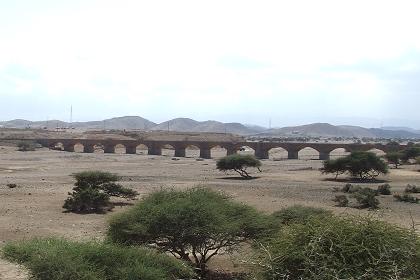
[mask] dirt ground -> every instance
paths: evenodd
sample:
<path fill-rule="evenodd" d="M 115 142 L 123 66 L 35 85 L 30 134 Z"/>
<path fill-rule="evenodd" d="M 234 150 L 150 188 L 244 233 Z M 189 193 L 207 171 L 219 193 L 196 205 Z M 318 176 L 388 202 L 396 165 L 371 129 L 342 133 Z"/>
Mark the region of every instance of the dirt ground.
<path fill-rule="evenodd" d="M 116 206 L 113 211 L 104 215 L 98 214 L 81 215 L 63 212 L 62 205 L 74 182 L 71 173 L 87 170 L 99 170 L 117 173 L 123 177 L 122 184 L 138 191 L 141 197 L 159 188 L 171 188 L 182 189 L 198 186 L 205 186 L 228 193 L 236 200 L 252 205 L 261 210 L 270 213 L 283 207 L 298 204 L 325 208 L 338 213 L 345 213 L 377 216 L 381 219 L 406 227 L 411 227 L 413 219 L 416 224 L 420 224 L 420 205 L 397 202 L 390 196 L 380 196 L 380 210 L 374 211 L 335 207 L 332 198 L 337 194 L 332 191 L 333 187 L 341 187 L 346 183 L 328 180 L 331 176 L 322 175 L 319 170 L 322 161 L 311 159 L 316 157 L 311 150 L 303 151 L 299 160 L 286 160 L 284 151 L 275 151 L 270 160 L 263 160 L 262 173 L 254 172 L 258 179 L 250 180 L 238 180 L 235 173 L 226 174 L 216 171 L 216 159 L 197 160 L 198 150 L 187 150 L 187 158 L 172 158 L 172 150 L 165 150 L 163 156 L 112 154 L 96 153 L 92 154 L 72 153 L 42 149 L 31 152 L 18 152 L 14 146 L 0 146 L 0 247 L 7 242 L 43 236 L 57 236 L 79 240 L 97 238 L 103 238 L 107 225 L 107 221 L 110 216 L 131 206 Z M 392 168 L 390 174 L 379 179 L 387 181 L 392 187 L 392 192 L 402 192 L 407 184 L 420 184 L 420 166 L 411 165 L 397 170 Z M 14 265 L 0 259 L 0 279 L 26 279 L 25 272 Z M 212 152 L 216 158 L 224 155 L 222 150 L 216 150 Z M 359 184 L 376 188 L 379 183 Z M 10 183 L 18 184 L 16 188 L 6 187 Z"/>

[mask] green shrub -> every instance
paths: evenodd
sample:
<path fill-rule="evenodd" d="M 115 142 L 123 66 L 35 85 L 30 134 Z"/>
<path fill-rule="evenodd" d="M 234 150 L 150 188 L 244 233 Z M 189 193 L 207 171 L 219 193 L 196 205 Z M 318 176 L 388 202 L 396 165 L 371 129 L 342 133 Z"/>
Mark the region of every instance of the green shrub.
<path fill-rule="evenodd" d="M 405 192 L 408 193 L 420 193 L 420 187 L 418 187 L 415 185 L 408 184 L 405 189 Z"/>
<path fill-rule="evenodd" d="M 70 197 L 65 200 L 63 207 L 68 211 L 79 213 L 83 213 L 102 212 L 106 209 L 111 209 L 110 196 L 126 198 L 134 198 L 138 193 L 122 186 L 116 183 L 120 178 L 115 174 L 98 171 L 86 171 L 72 175 L 76 180 L 75 186 L 72 193 L 69 193 Z"/>
<path fill-rule="evenodd" d="M 234 154 L 232 155 L 226 156 L 218 160 L 216 164 L 218 170 L 223 171 L 227 171 L 232 170 L 238 173 L 242 177 L 248 179 L 249 179 L 253 177 L 246 171 L 248 167 L 254 167 L 259 169 L 261 165 L 261 161 L 260 161 L 253 156 L 249 155 Z"/>
<path fill-rule="evenodd" d="M 332 200 L 337 203 L 335 204 L 339 207 L 347 207 L 349 203 L 349 201 L 346 195 L 336 195 L 334 199 Z"/>
<path fill-rule="evenodd" d="M 18 151 L 24 151 L 22 152 L 31 151 L 35 151 L 36 145 L 34 142 L 30 141 L 21 141 L 17 143 Z"/>
<path fill-rule="evenodd" d="M 336 173 L 336 179 L 339 174 L 349 173 L 353 177 L 357 177 L 363 180 L 370 180 L 375 178 L 381 174 L 388 174 L 388 166 L 383 160 L 373 153 L 369 152 L 352 152 L 351 154 L 345 157 L 337 159 L 324 161 L 323 165 L 322 172 L 327 174 L 330 173 Z"/>
<path fill-rule="evenodd" d="M 407 161 L 411 159 L 415 159 L 416 157 L 420 156 L 420 147 L 416 146 L 413 146 L 409 147 L 403 151 L 402 159 L 403 161 Z"/>
<path fill-rule="evenodd" d="M 149 280 L 158 280 L 193 279 L 193 272 L 188 266 L 175 259 L 148 249 L 140 248 L 136 248 L 120 247 L 116 245 L 91 242 L 84 243 L 61 240 L 62 239 L 39 239 L 35 240 L 7 244 L 3 250 L 3 256 L 10 261 L 21 264 L 28 268 L 31 274 L 31 279 L 38 280 L 132 280 L 136 279 Z"/>
<path fill-rule="evenodd" d="M 399 152 L 390 152 L 386 154 L 385 157 L 388 162 L 389 163 L 394 165 L 396 169 L 399 165 L 401 165 L 401 161 L 403 157 L 403 154 Z"/>
<path fill-rule="evenodd" d="M 391 186 L 388 184 L 382 184 L 384 185 L 379 185 L 377 189 L 377 193 L 383 195 L 391 195 Z"/>
<path fill-rule="evenodd" d="M 403 279 L 419 279 L 420 273 L 420 241 L 415 232 L 397 227 L 383 222 L 361 217 L 345 218 L 332 216 L 327 219 L 322 218 L 309 220 L 306 224 L 293 224 L 281 228 L 279 232 L 266 242 L 257 247 L 257 253 L 252 262 L 259 270 L 261 279 L 270 280 L 298 279 L 315 280 L 355 279 L 376 280 Z"/>
<path fill-rule="evenodd" d="M 403 193 L 405 194 L 394 194 L 394 198 L 398 201 L 403 202 L 414 203 L 418 203 L 420 200 L 419 198 L 415 197 L 412 195 L 408 193 Z"/>
<path fill-rule="evenodd" d="M 347 192 L 345 193 L 349 192 L 349 191 L 353 186 L 352 184 L 348 183 L 346 184 L 345 184 L 341 190 L 343 192 Z"/>
<path fill-rule="evenodd" d="M 367 208 L 374 209 L 378 208 L 379 204 L 379 202 L 376 198 L 377 193 L 376 191 L 366 187 L 352 194 L 352 198 L 353 196 L 359 204 L 360 209 L 361 208 Z"/>
<path fill-rule="evenodd" d="M 320 208 L 311 207 L 299 205 L 295 205 L 275 212 L 272 215 L 280 224 L 287 225 L 294 223 L 306 223 L 310 219 L 314 217 L 327 217 L 332 215 L 331 211 Z"/>
<path fill-rule="evenodd" d="M 253 208 L 231 200 L 226 195 L 204 188 L 195 188 L 183 191 L 163 190 L 150 194 L 137 204 L 123 213 L 118 214 L 112 217 L 107 235 L 109 240 L 120 244 L 131 245 L 150 245 L 158 248 L 192 264 L 203 274 L 207 271 L 206 266 L 209 260 L 215 255 L 229 252 L 242 242 L 264 235 L 272 225 L 270 218 L 260 213 Z"/>

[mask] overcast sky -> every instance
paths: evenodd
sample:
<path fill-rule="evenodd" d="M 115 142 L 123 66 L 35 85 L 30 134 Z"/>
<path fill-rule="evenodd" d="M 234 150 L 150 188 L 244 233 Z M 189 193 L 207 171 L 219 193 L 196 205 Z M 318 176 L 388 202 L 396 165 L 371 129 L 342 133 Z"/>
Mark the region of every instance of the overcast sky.
<path fill-rule="evenodd" d="M 177 117 L 188 117 L 200 120 L 212 119 L 229 122 L 234 121 L 268 126 L 270 117 L 274 126 L 294 125 L 315 122 L 329 122 L 335 124 L 350 124 L 374 127 L 396 125 L 420 128 L 420 1 L 352 0 L 313 1 L 217 0 L 166 1 L 84 0 L 0 0 L 0 120 L 19 118 L 34 120 L 57 119 L 69 120 L 71 104 L 75 121 L 96 120 L 123 115 L 138 115 L 157 122 Z"/>

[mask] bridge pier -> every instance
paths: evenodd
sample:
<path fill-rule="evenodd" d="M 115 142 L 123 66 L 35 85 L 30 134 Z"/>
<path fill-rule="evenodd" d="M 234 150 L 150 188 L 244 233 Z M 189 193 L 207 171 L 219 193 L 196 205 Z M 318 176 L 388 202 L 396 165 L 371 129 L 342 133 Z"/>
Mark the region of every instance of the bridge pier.
<path fill-rule="evenodd" d="M 328 152 L 319 152 L 319 159 L 322 160 L 329 160 L 330 158 L 330 153 Z"/>
<path fill-rule="evenodd" d="M 231 155 L 236 154 L 237 151 L 233 148 L 228 148 L 227 150 L 226 148 L 227 154 L 227 155 Z"/>
<path fill-rule="evenodd" d="M 74 145 L 68 144 L 70 145 L 65 145 L 64 147 L 64 151 L 71 152 L 75 152 L 75 148 Z"/>
<path fill-rule="evenodd" d="M 148 154 L 151 155 L 162 155 L 162 148 L 160 147 L 155 146 L 152 146 L 148 147 Z"/>
<path fill-rule="evenodd" d="M 288 150 L 288 159 L 296 159 L 300 158 L 298 156 L 298 152 L 300 151 L 296 150 Z"/>
<path fill-rule="evenodd" d="M 136 154 L 137 148 L 136 146 L 126 146 L 126 154 Z"/>
<path fill-rule="evenodd" d="M 255 153 L 256 158 L 261 159 L 268 159 L 269 157 L 269 155 L 268 150 L 260 148 L 256 150 Z"/>
<path fill-rule="evenodd" d="M 200 148 L 200 158 L 209 159 L 211 159 L 211 149 L 207 148 Z"/>
<path fill-rule="evenodd" d="M 174 156 L 177 157 L 185 157 L 186 155 L 186 149 L 184 148 L 175 148 L 175 151 Z"/>
<path fill-rule="evenodd" d="M 84 153 L 94 153 L 94 145 L 84 145 L 83 152 Z"/>
<path fill-rule="evenodd" d="M 104 148 L 104 153 L 115 153 L 115 146 L 113 145 L 105 145 Z"/>

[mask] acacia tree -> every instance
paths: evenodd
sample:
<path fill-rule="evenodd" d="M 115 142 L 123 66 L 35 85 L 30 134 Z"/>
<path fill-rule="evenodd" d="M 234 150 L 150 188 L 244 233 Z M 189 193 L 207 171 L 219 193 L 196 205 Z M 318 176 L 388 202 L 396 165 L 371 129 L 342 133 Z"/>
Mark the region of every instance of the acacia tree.
<path fill-rule="evenodd" d="M 251 179 L 252 177 L 247 171 L 247 167 L 253 167 L 257 168 L 261 172 L 259 168 L 261 165 L 261 161 L 255 158 L 254 156 L 250 155 L 233 154 L 233 155 L 226 156 L 218 160 L 216 164 L 218 170 L 223 171 L 233 170 L 238 173 L 242 177 L 247 179 Z"/>
<path fill-rule="evenodd" d="M 85 213 L 94 212 L 100 212 L 107 208 L 111 208 L 110 199 L 111 196 L 130 199 L 135 197 L 138 193 L 130 189 L 124 187 L 116 182 L 120 180 L 119 176 L 115 174 L 107 172 L 95 171 L 85 171 L 72 175 L 76 180 L 75 186 L 72 193 L 69 193 L 70 197 L 67 198 L 63 206 L 67 210 L 73 212 L 81 212 Z"/>
<path fill-rule="evenodd" d="M 262 235 L 270 228 L 270 218 L 249 206 L 233 201 L 225 195 L 205 188 L 195 188 L 183 191 L 163 190 L 153 193 L 146 197 L 139 203 L 124 213 L 115 215 L 111 220 L 107 235 L 111 241 L 126 245 L 148 245 L 170 253 L 177 258 L 185 261 L 196 267 L 204 275 L 207 269 L 207 262 L 216 255 L 229 252 L 241 243 Z"/>
<path fill-rule="evenodd" d="M 373 179 L 382 174 L 388 174 L 388 167 L 386 163 L 380 158 L 375 154 L 371 152 L 365 152 L 359 151 L 357 152 L 353 152 L 349 155 L 345 157 L 333 160 L 324 161 L 324 165 L 322 169 L 321 169 L 323 173 L 336 173 L 336 179 L 339 174 L 349 173 L 353 177 L 357 177 L 363 180 L 369 179 Z"/>
<path fill-rule="evenodd" d="M 401 166 L 401 162 L 403 155 L 403 154 L 399 152 L 390 152 L 386 154 L 385 157 L 389 163 L 394 165 L 396 169 L 397 169 L 400 164 Z"/>

